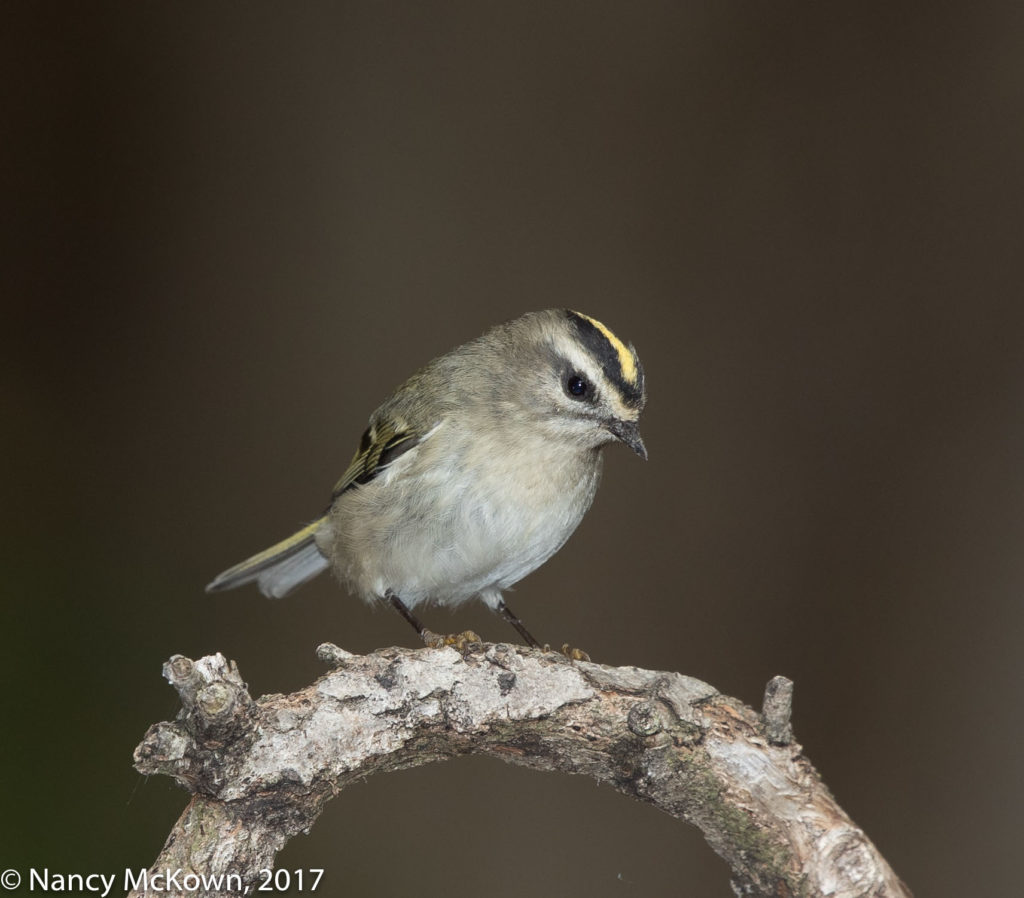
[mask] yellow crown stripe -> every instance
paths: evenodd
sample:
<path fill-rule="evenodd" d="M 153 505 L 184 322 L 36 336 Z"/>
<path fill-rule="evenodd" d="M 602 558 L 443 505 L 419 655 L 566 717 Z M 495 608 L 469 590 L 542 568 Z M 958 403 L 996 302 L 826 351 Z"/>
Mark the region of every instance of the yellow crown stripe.
<path fill-rule="evenodd" d="M 612 331 L 599 321 L 582 313 L 575 312 L 578 316 L 587 320 L 603 334 L 615 350 L 618 356 L 621 370 L 625 381 L 630 384 L 635 384 L 637 380 L 637 368 L 633 354 L 629 349 Z"/>

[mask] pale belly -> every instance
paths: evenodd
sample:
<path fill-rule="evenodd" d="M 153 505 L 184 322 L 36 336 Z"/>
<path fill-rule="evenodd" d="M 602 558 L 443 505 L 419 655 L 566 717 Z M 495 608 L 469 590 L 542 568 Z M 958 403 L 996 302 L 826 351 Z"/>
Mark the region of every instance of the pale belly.
<path fill-rule="evenodd" d="M 536 471 L 509 472 L 509 477 L 495 481 L 495 489 L 485 489 L 473 479 L 448 470 L 442 482 L 432 482 L 431 475 L 376 481 L 340 496 L 318 541 L 342 582 L 367 601 L 379 600 L 390 590 L 411 607 L 424 602 L 455 605 L 485 592 L 503 591 L 536 569 L 560 548 L 576 528 L 593 499 L 600 473 L 600 455 L 596 455 L 558 479 L 558 489 L 551 489 L 551 476 L 536 477 Z"/>

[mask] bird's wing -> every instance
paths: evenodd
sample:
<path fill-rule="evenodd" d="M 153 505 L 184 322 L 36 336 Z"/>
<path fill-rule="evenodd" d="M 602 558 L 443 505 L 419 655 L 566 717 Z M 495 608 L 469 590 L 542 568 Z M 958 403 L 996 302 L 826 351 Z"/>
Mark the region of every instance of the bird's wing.
<path fill-rule="evenodd" d="M 381 415 L 375 417 L 361 439 L 360 445 L 344 474 L 335 485 L 332 495 L 332 501 L 345 491 L 357 485 L 366 484 L 404 453 L 414 448 L 433 433 L 437 426 L 422 430 L 411 425 L 397 416 Z"/>

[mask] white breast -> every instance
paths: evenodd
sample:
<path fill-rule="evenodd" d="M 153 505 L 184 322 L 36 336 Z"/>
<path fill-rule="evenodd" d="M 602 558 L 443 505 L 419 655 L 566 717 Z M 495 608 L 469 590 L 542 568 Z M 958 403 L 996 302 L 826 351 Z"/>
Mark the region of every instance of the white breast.
<path fill-rule="evenodd" d="M 317 542 L 351 590 L 369 601 L 379 599 L 390 589 L 410 606 L 429 601 L 454 605 L 482 593 L 504 590 L 537 568 L 565 543 L 592 502 L 600 474 L 600 452 L 568 454 L 540 440 L 490 458 L 473 439 L 459 441 L 446 434 L 447 440 L 430 439 L 399 458 L 391 467 L 369 483 L 340 496 Z"/>

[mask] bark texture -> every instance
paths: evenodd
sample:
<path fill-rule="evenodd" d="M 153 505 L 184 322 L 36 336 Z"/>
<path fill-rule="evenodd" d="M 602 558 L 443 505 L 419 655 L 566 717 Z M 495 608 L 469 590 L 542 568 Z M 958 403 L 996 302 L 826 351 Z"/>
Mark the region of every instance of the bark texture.
<path fill-rule="evenodd" d="M 503 644 L 482 644 L 462 653 L 452 649 L 387 649 L 359 657 L 327 644 L 318 651 L 333 670 L 299 693 L 251 699 L 235 665 L 218 654 L 195 661 L 176 655 L 163 668 L 184 706 L 176 721 L 153 725 L 134 754 L 139 772 L 171 775 L 193 795 L 151 870 L 212 875 L 235 874 L 252 886 L 290 837 L 310 829 L 328 800 L 351 783 L 375 774 L 474 752 L 534 768 L 588 775 L 699 827 L 714 850 L 728 862 L 737 895 L 907 896 L 911 895 L 867 837 L 838 806 L 793 738 L 789 721 L 793 683 L 777 677 L 767 687 L 763 715 L 699 681 L 679 674 L 569 661 L 560 655 Z"/>

